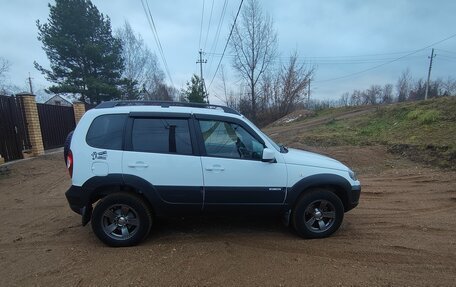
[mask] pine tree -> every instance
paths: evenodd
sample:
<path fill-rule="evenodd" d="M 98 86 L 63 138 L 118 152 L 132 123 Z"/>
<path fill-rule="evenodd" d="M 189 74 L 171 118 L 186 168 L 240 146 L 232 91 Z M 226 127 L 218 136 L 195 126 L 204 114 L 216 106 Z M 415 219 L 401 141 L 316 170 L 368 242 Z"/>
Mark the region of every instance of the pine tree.
<path fill-rule="evenodd" d="M 184 97 L 185 100 L 189 102 L 200 103 L 205 103 L 208 95 L 207 94 L 204 90 L 203 87 L 202 83 L 200 79 L 197 75 L 193 75 L 191 79 L 191 82 L 187 82 L 187 86 L 186 90 L 183 90 L 182 93 Z"/>
<path fill-rule="evenodd" d="M 123 65 L 121 54 L 122 48 L 120 40 L 113 37 L 111 29 L 110 19 L 99 12 L 95 5 L 89 0 L 56 0 L 54 5 L 49 4 L 50 13 L 48 23 L 42 24 L 37 20 L 37 26 L 39 31 L 38 38 L 43 44 L 43 48 L 50 62 L 50 70 L 44 68 L 35 61 L 35 67 L 44 74 L 47 79 L 56 84 L 48 88 L 49 92 L 79 94 L 80 100 L 94 103 L 119 98 L 120 93 L 119 87 L 122 83 L 120 78 Z"/>

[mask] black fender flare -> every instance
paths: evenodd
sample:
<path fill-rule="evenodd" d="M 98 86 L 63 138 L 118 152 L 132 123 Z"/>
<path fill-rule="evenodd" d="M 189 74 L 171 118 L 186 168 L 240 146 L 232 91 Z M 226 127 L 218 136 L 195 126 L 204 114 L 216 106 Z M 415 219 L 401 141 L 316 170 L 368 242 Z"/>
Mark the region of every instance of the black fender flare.
<path fill-rule="evenodd" d="M 163 201 L 153 184 L 137 176 L 121 174 L 110 174 L 106 176 L 95 176 L 86 181 L 82 186 L 82 188 L 87 195 L 86 202 L 89 207 L 97 200 L 111 193 L 123 191 L 126 188 L 130 188 L 135 192 L 144 197 L 154 210 L 154 213 L 160 212 Z"/>
<path fill-rule="evenodd" d="M 346 211 L 350 210 L 350 203 L 352 200 L 351 192 L 352 190 L 352 185 L 348 181 L 348 180 L 341 176 L 333 174 L 318 174 L 316 175 L 312 175 L 304 178 L 295 183 L 289 190 L 286 201 L 289 207 L 293 207 L 301 195 L 308 190 L 314 187 L 330 187 L 335 188 L 336 195 L 338 195 L 342 202 Z"/>

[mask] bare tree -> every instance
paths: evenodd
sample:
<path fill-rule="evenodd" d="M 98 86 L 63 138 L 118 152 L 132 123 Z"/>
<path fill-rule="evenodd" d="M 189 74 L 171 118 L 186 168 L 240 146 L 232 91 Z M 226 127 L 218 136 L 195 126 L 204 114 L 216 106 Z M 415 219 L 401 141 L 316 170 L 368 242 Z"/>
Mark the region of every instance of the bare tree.
<path fill-rule="evenodd" d="M 228 93 L 228 94 L 225 105 L 227 106 L 237 110 L 240 110 L 239 106 L 240 102 L 239 97 L 235 95 L 234 91 L 232 90 L 231 89 Z"/>
<path fill-rule="evenodd" d="M 350 97 L 350 93 L 348 92 L 346 92 L 342 94 L 339 100 L 341 106 L 348 106 L 349 104 Z"/>
<path fill-rule="evenodd" d="M 19 92 L 19 87 L 7 83 L 7 75 L 10 69 L 11 65 L 9 61 L 5 59 L 0 57 L 0 94 L 4 94 L 5 95 Z"/>
<path fill-rule="evenodd" d="M 350 105 L 355 106 L 361 105 L 362 101 L 362 92 L 358 90 L 354 90 L 351 95 L 350 100 Z"/>
<path fill-rule="evenodd" d="M 382 90 L 382 92 L 381 103 L 388 104 L 393 102 L 393 85 L 391 84 L 385 84 Z"/>
<path fill-rule="evenodd" d="M 168 86 L 166 84 L 162 83 L 157 83 L 153 91 L 151 92 L 146 93 L 145 97 L 146 99 L 164 101 L 172 101 L 177 98 L 178 92 L 174 87 Z"/>
<path fill-rule="evenodd" d="M 6 59 L 2 58 L 0 58 L 0 85 L 3 86 L 5 77 L 10 68 L 10 64 Z"/>
<path fill-rule="evenodd" d="M 362 92 L 361 96 L 362 100 L 362 104 L 365 105 L 372 104 L 372 105 L 376 104 L 380 94 L 381 94 L 381 87 L 378 85 L 370 85 L 372 86 L 368 89 Z"/>
<path fill-rule="evenodd" d="M 409 94 L 407 100 L 411 101 L 424 100 L 425 96 L 426 88 L 426 84 L 425 80 L 421 79 L 418 79 L 417 81 L 410 86 Z M 433 90 L 432 87 L 434 82 L 430 82 L 429 92 L 429 96 L 431 99 L 433 92 L 432 94 Z"/>
<path fill-rule="evenodd" d="M 163 87 L 164 83 L 164 73 L 159 67 L 156 55 L 146 46 L 140 34 L 135 34 L 129 23 L 126 21 L 123 27 L 116 31 L 116 37 L 120 39 L 122 44 L 122 59 L 123 57 L 125 67 L 122 76 L 130 85 L 135 86 L 140 94 L 140 97 L 146 99 L 151 99 L 158 95 L 160 99 L 162 99 L 167 87 Z"/>
<path fill-rule="evenodd" d="M 298 57 L 297 53 L 294 53 L 290 58 L 288 64 L 281 67 L 277 84 L 280 85 L 276 97 L 277 104 L 280 112 L 280 116 L 283 116 L 293 111 L 297 104 L 301 102 L 306 93 L 306 89 L 312 78 L 315 68 L 306 66 L 304 63 L 299 64 L 297 61 Z"/>
<path fill-rule="evenodd" d="M 229 101 L 227 91 L 226 78 L 226 74 L 225 69 L 223 63 L 220 67 L 220 71 L 219 74 L 222 85 L 223 92 L 224 94 L 224 101 L 226 105 Z"/>
<path fill-rule="evenodd" d="M 450 77 L 449 77 L 444 81 L 442 81 L 441 85 L 443 90 L 443 94 L 447 96 L 455 96 L 456 94 L 456 80 Z"/>
<path fill-rule="evenodd" d="M 411 85 L 412 79 L 409 68 L 408 70 L 403 71 L 399 79 L 398 80 L 396 87 L 398 94 L 398 102 L 401 102 L 406 101 L 409 95 L 411 89 Z"/>
<path fill-rule="evenodd" d="M 256 122 L 257 114 L 257 102 L 258 94 L 256 90 L 257 85 L 262 76 L 268 69 L 276 56 L 277 46 L 277 34 L 273 28 L 273 21 L 270 16 L 264 14 L 258 0 L 248 0 L 242 11 L 241 18 L 235 26 L 233 30 L 232 38 L 230 44 L 231 49 L 235 55 L 233 62 L 233 66 L 242 78 L 248 83 L 251 108 L 251 119 Z"/>
<path fill-rule="evenodd" d="M 10 63 L 5 59 L 4 58 L 0 58 L 0 77 L 2 77 L 8 72 L 10 67 Z"/>

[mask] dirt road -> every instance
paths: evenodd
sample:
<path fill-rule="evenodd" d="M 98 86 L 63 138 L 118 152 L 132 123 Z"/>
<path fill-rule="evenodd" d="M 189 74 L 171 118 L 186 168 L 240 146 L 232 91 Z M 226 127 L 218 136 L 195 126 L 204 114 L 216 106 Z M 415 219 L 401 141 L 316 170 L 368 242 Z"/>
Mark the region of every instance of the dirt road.
<path fill-rule="evenodd" d="M 358 170 L 363 184 L 363 192 L 359 207 L 348 213 L 340 230 L 332 237 L 322 240 L 302 240 L 282 226 L 278 219 L 214 218 L 175 219 L 158 222 L 147 241 L 137 247 L 118 249 L 106 247 L 96 239 L 89 226 L 80 227 L 80 217 L 69 209 L 63 194 L 70 184 L 60 153 L 11 165 L 11 175 L 0 177 L 0 286 L 85 286 L 89 285 L 110 286 L 162 286 L 332 286 L 336 285 L 351 286 L 430 286 L 454 286 L 456 279 L 456 173 L 427 168 L 388 155 L 382 147 L 357 148 L 351 147 L 338 147 L 320 150 L 349 164 Z"/>

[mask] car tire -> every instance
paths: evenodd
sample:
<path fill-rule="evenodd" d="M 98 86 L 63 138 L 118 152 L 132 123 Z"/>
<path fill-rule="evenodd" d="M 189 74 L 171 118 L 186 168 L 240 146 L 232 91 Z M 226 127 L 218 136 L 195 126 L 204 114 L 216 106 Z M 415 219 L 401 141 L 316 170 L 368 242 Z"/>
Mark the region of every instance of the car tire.
<path fill-rule="evenodd" d="M 344 213 L 344 207 L 339 197 L 334 193 L 328 190 L 320 188 L 316 188 L 305 192 L 298 201 L 292 215 L 292 224 L 295 230 L 301 237 L 308 238 L 322 238 L 327 237 L 337 231 L 343 221 Z"/>
<path fill-rule="evenodd" d="M 93 231 L 98 238 L 107 245 L 114 247 L 122 247 L 138 245 L 149 233 L 152 226 L 153 217 L 152 212 L 146 203 L 138 196 L 127 193 L 115 193 L 105 197 L 99 201 L 93 211 L 91 223 Z"/>

